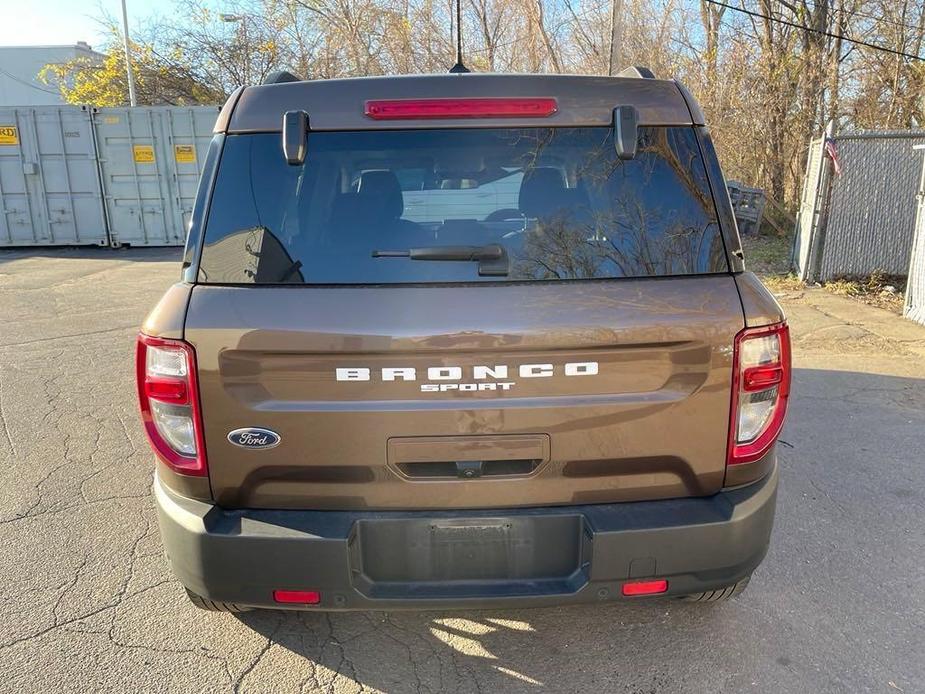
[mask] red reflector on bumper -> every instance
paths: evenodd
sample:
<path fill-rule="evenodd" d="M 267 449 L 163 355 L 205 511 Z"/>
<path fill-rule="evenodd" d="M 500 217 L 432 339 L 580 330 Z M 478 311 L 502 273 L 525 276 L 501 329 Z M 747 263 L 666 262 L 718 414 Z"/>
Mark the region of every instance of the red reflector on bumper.
<path fill-rule="evenodd" d="M 365 104 L 365 115 L 376 120 L 417 119 L 481 118 L 529 117 L 549 117 L 557 112 L 557 101 L 553 98 L 471 98 L 445 99 L 426 99 L 369 100 Z"/>
<path fill-rule="evenodd" d="M 273 593 L 274 600 L 279 603 L 294 604 L 318 604 L 320 601 L 320 592 L 316 591 L 303 591 L 281 590 L 275 590 Z"/>
<path fill-rule="evenodd" d="M 650 581 L 644 581 L 625 583 L 622 587 L 622 595 L 627 596 L 652 595 L 666 592 L 668 588 L 668 584 L 667 580 L 652 580 Z"/>

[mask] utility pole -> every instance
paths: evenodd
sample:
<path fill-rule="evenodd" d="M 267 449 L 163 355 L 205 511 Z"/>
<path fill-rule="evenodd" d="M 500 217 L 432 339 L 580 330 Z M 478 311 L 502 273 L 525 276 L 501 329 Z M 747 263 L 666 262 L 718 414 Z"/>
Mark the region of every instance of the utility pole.
<path fill-rule="evenodd" d="M 250 83 L 251 64 L 247 30 L 248 28 L 248 14 L 235 14 L 223 13 L 218 15 L 221 22 L 238 24 L 239 30 L 236 30 L 239 38 L 241 42 L 246 60 L 244 67 L 244 72 L 245 84 Z"/>
<path fill-rule="evenodd" d="M 611 0 L 612 4 L 612 15 L 611 38 L 609 60 L 608 75 L 613 76 L 619 71 L 622 58 L 621 59 L 623 19 L 623 0 Z"/>
<path fill-rule="evenodd" d="M 124 48 L 130 104 L 133 107 L 137 106 L 137 102 L 133 72 L 131 56 L 131 51 L 128 27 L 128 21 L 126 5 L 126 0 L 121 0 Z"/>

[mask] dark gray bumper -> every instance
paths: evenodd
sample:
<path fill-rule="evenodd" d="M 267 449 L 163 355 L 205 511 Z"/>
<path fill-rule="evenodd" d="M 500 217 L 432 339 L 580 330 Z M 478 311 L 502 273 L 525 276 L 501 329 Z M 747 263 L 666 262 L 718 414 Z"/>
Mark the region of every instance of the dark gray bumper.
<path fill-rule="evenodd" d="M 669 581 L 668 595 L 682 595 L 727 586 L 754 571 L 766 553 L 773 521 L 778 480 L 777 466 L 767 477 L 756 483 L 709 497 L 581 506 L 474 511 L 421 512 L 228 510 L 176 495 L 155 479 L 154 488 L 163 540 L 175 574 L 187 588 L 212 600 L 275 608 L 272 593 L 277 589 L 320 591 L 321 603 L 311 609 L 366 609 L 518 607 L 633 599 L 621 596 L 621 584 L 630 579 L 663 578 Z"/>

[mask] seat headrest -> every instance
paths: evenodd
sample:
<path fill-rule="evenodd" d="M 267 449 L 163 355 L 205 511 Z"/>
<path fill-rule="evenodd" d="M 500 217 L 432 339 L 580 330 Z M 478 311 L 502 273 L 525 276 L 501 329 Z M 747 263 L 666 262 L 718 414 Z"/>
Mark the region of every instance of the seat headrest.
<path fill-rule="evenodd" d="M 543 217 L 563 208 L 568 208 L 572 203 L 563 173 L 560 169 L 549 167 L 538 167 L 526 172 L 521 183 L 519 198 L 519 209 L 526 217 Z"/>
<path fill-rule="evenodd" d="M 404 205 L 402 192 L 398 179 L 392 171 L 385 170 L 366 171 L 360 177 L 357 195 L 357 202 L 364 208 L 366 213 L 382 217 L 386 219 L 395 219 L 402 216 Z"/>

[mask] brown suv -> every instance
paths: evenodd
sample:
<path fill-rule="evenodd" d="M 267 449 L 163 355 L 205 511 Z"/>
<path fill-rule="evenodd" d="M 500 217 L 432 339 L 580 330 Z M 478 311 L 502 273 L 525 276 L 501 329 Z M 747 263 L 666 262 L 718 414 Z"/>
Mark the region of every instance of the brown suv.
<path fill-rule="evenodd" d="M 137 370 L 142 417 L 158 461 L 154 489 L 164 544 L 174 571 L 198 607 L 224 610 L 271 607 L 327 610 L 515 606 L 617 601 L 655 594 L 713 601 L 739 593 L 767 550 L 777 491 L 775 442 L 784 420 L 790 381 L 789 337 L 780 306 L 743 265 L 741 247 L 717 158 L 700 109 L 682 86 L 634 68 L 617 78 L 463 74 L 276 83 L 245 88 L 233 94 L 219 116 L 193 214 L 180 283 L 171 287 L 146 321 L 138 341 Z"/>

